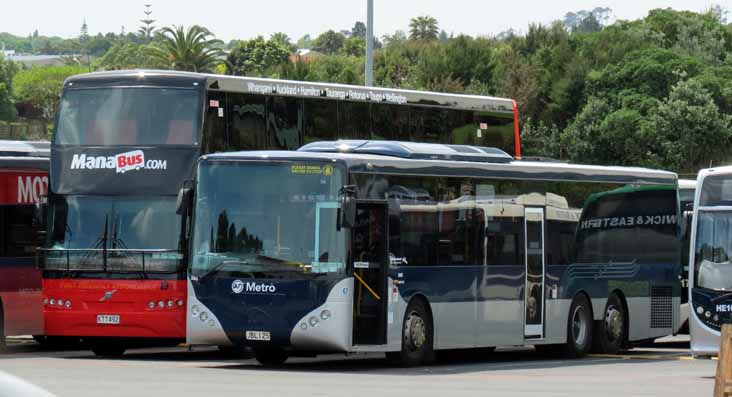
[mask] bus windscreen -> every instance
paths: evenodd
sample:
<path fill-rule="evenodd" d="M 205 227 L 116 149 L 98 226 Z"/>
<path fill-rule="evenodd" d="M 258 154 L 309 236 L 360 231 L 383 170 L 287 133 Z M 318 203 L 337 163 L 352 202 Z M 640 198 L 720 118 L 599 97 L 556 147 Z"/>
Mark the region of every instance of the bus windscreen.
<path fill-rule="evenodd" d="M 201 115 L 199 92 L 188 89 L 157 88 L 109 88 L 70 90 L 66 91 L 61 101 L 57 129 L 54 144 L 61 145 L 107 146 L 174 145 L 197 145 Z"/>

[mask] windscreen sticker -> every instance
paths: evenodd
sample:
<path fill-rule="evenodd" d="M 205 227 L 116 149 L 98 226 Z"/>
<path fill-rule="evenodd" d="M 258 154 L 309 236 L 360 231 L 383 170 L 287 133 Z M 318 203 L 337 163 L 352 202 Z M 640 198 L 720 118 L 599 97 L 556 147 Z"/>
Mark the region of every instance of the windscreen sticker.
<path fill-rule="evenodd" d="M 333 172 L 333 167 L 330 165 L 324 165 L 324 166 L 308 164 L 293 164 L 291 167 L 291 173 L 296 174 L 313 174 L 327 176 L 331 176 Z"/>

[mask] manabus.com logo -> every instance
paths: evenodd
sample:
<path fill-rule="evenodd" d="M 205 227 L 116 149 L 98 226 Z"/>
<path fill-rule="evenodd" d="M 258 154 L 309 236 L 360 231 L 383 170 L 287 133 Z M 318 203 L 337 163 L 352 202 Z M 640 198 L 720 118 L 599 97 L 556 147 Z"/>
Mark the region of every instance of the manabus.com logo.
<path fill-rule="evenodd" d="M 93 170 L 102 169 L 114 169 L 118 173 L 124 173 L 128 171 L 144 169 L 161 170 L 167 169 L 167 160 L 151 159 L 146 160 L 143 150 L 134 150 L 127 152 L 118 154 L 114 156 L 88 156 L 85 154 L 74 154 L 72 159 L 70 168 L 71 170 L 82 169 L 89 169 Z"/>

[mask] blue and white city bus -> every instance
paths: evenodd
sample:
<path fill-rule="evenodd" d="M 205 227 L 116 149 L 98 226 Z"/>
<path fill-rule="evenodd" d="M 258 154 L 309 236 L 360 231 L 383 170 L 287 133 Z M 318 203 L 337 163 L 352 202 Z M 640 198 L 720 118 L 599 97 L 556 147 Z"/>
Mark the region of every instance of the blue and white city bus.
<path fill-rule="evenodd" d="M 698 175 L 692 227 L 689 263 L 689 288 L 691 349 L 694 356 L 708 356 L 717 355 L 719 351 L 721 324 L 732 321 L 732 166 L 701 170 Z"/>
<path fill-rule="evenodd" d="M 593 349 L 610 354 L 639 342 L 673 333 L 678 324 L 680 292 L 680 248 L 677 229 L 678 212 L 677 177 L 673 173 L 637 168 L 585 166 L 548 162 L 518 161 L 497 149 L 470 146 L 378 141 L 334 141 L 309 144 L 294 152 L 270 151 L 211 154 L 200 158 L 194 184 L 179 193 L 179 212 L 191 216 L 187 340 L 190 344 L 250 346 L 261 363 L 280 364 L 290 355 L 336 352 L 381 352 L 410 366 L 430 361 L 438 350 L 530 345 L 581 356 Z"/>

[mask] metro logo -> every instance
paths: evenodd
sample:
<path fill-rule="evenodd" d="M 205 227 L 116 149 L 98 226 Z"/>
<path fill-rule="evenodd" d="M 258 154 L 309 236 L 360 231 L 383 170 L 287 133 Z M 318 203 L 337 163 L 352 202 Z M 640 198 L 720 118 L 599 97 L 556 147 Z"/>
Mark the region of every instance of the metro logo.
<path fill-rule="evenodd" d="M 124 173 L 131 170 L 150 169 L 163 170 L 167 169 L 167 160 L 162 160 L 152 159 L 146 161 L 143 150 L 134 150 L 111 156 L 88 156 L 85 154 L 74 154 L 70 166 L 70 170 L 85 169 L 95 170 L 100 169 L 113 169 L 118 173 Z"/>

